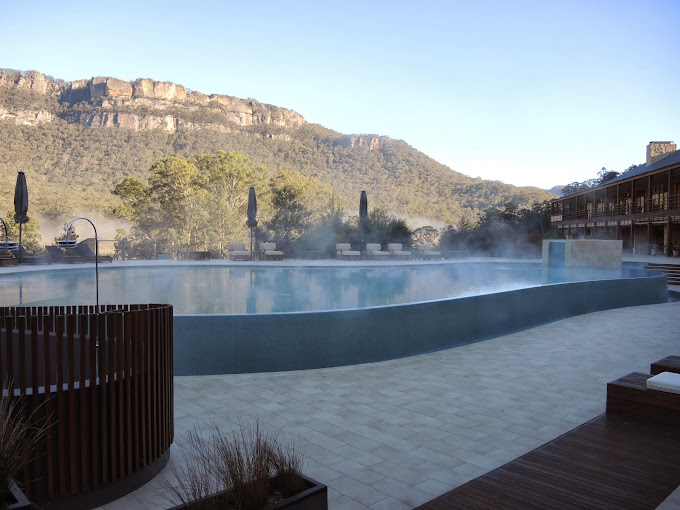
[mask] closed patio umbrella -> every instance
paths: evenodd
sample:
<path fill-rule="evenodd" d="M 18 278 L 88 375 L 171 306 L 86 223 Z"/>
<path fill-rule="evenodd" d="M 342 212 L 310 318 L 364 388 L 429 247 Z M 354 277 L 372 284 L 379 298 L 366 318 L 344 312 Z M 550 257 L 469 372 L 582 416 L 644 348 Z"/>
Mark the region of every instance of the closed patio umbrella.
<path fill-rule="evenodd" d="M 258 223 L 256 219 L 257 211 L 257 202 L 256 195 L 254 187 L 251 186 L 249 189 L 248 206 L 247 213 L 248 218 L 246 224 L 246 225 L 250 227 L 250 246 L 251 260 L 253 260 L 253 228 L 257 226 Z"/>
<path fill-rule="evenodd" d="M 365 250 L 365 234 L 367 229 L 368 223 L 367 219 L 368 217 L 367 192 L 362 190 L 360 198 L 359 219 L 359 223 L 358 225 L 362 232 L 362 244 Z"/>
<path fill-rule="evenodd" d="M 20 231 L 19 232 L 19 262 L 21 265 L 22 241 L 22 225 L 29 221 L 27 214 L 28 208 L 28 191 L 24 172 L 18 172 L 15 190 L 14 202 L 15 212 L 14 218 L 15 222 L 19 224 Z"/>

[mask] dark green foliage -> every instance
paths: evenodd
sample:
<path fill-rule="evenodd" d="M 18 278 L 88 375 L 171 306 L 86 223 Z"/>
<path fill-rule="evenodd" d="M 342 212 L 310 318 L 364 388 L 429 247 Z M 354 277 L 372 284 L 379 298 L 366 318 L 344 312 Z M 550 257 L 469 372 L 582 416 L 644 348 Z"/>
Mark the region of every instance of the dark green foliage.
<path fill-rule="evenodd" d="M 396 218 L 391 215 L 384 209 L 376 209 L 368 213 L 368 226 L 366 236 L 366 242 L 373 243 L 379 243 L 384 247 L 389 243 L 401 243 L 406 247 L 410 247 L 412 243 L 411 238 L 412 233 L 404 220 Z"/>
<path fill-rule="evenodd" d="M 561 193 L 562 196 L 566 196 L 588 190 L 602 185 L 620 175 L 618 172 L 612 171 L 608 171 L 604 166 L 598 173 L 598 177 L 581 182 L 574 182 L 566 185 L 562 188 Z M 626 171 L 636 168 L 636 165 L 631 165 Z"/>

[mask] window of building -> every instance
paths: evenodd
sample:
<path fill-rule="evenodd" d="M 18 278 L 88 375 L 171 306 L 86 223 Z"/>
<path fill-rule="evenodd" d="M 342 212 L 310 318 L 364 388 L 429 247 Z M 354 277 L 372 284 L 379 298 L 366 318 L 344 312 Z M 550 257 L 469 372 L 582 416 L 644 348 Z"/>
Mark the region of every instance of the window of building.
<path fill-rule="evenodd" d="M 664 210 L 668 208 L 668 194 L 666 185 L 660 185 L 658 186 L 653 186 L 652 188 L 651 205 L 654 210 Z"/>

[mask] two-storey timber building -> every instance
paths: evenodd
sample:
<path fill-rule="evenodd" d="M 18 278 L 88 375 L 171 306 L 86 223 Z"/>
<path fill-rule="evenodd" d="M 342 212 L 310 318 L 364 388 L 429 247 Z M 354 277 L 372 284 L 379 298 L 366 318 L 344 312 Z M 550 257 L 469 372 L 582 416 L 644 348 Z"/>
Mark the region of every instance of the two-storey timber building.
<path fill-rule="evenodd" d="M 582 239 L 591 238 L 623 240 L 623 249 L 639 253 L 676 255 L 680 249 L 680 153 L 673 142 L 651 142 L 647 147 L 646 165 L 640 165 L 599 186 L 551 201 L 551 227 L 562 231 L 566 238 Z"/>

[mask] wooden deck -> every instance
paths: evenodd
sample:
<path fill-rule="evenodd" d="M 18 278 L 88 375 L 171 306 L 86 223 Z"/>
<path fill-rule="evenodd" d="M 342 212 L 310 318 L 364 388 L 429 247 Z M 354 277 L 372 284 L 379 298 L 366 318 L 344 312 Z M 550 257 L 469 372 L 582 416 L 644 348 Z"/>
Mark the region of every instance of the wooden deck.
<path fill-rule="evenodd" d="M 677 424 L 660 422 L 618 414 L 604 414 L 530 452 L 419 507 L 424 510 L 459 509 L 463 510 L 484 509 L 604 509 L 654 509 L 680 485 L 680 428 Z"/>

